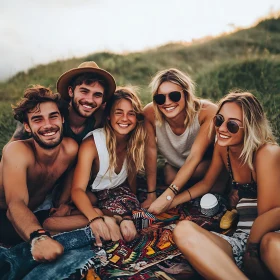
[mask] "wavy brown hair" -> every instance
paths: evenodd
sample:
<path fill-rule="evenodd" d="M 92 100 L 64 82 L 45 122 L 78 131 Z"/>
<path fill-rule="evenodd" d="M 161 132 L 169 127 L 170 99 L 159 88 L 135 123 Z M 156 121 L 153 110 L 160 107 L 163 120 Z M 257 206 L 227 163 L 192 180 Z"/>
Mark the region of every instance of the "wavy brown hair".
<path fill-rule="evenodd" d="M 218 104 L 218 109 L 217 114 L 219 113 L 223 105 L 226 103 L 234 102 L 241 107 L 243 116 L 244 136 L 244 143 L 242 151 L 240 157 L 242 160 L 243 164 L 248 164 L 249 168 L 253 171 L 253 160 L 254 152 L 258 150 L 261 146 L 267 143 L 276 144 L 275 136 L 274 138 L 271 127 L 262 106 L 256 97 L 252 94 L 248 92 L 231 92 L 220 100 Z"/>
<path fill-rule="evenodd" d="M 136 173 L 144 170 L 144 154 L 145 141 L 146 133 L 144 127 L 144 119 L 142 106 L 141 102 L 136 93 L 135 88 L 125 87 L 119 87 L 114 94 L 111 99 L 107 102 L 105 110 L 106 115 L 109 116 L 111 110 L 115 103 L 123 99 L 127 100 L 131 103 L 134 110 L 136 114 L 137 122 L 136 127 L 130 132 L 129 139 L 127 145 L 127 153 L 126 157 L 127 161 L 128 173 L 136 175 Z M 113 130 L 110 122 L 106 116 L 106 118 L 105 125 L 106 143 L 109 153 L 109 167 L 111 171 L 115 170 L 117 164 L 116 157 L 117 159 L 116 150 L 116 137 Z"/>
<path fill-rule="evenodd" d="M 53 102 L 57 105 L 61 115 L 63 117 L 68 114 L 68 105 L 61 97 L 59 93 L 53 93 L 51 89 L 40 85 L 34 85 L 24 91 L 24 96 L 16 105 L 12 105 L 12 107 L 14 118 L 22 123 L 24 122 L 28 123 L 28 119 L 27 115 L 29 112 L 40 111 L 40 104 L 46 102 Z"/>
<path fill-rule="evenodd" d="M 152 92 L 152 96 L 157 95 L 159 86 L 164 82 L 170 82 L 175 84 L 181 87 L 184 93 L 185 98 L 186 102 L 185 110 L 186 116 L 184 122 L 185 126 L 191 125 L 193 121 L 195 116 L 201 108 L 201 103 L 198 97 L 195 96 L 195 85 L 191 78 L 180 70 L 174 68 L 170 68 L 165 70 L 159 71 L 153 78 L 150 84 L 150 87 Z M 163 123 L 164 116 L 162 112 L 158 109 L 158 105 L 153 100 L 153 105 L 155 112 L 156 119 L 160 125 Z"/>

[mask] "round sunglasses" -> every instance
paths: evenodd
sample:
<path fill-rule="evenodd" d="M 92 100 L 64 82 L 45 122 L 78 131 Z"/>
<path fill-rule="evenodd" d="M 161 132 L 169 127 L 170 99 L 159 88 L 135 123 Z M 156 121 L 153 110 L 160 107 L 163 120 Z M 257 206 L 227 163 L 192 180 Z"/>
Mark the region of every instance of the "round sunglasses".
<path fill-rule="evenodd" d="M 238 132 L 240 128 L 244 128 L 245 127 L 241 127 L 236 121 L 232 120 L 228 120 L 226 123 L 226 126 L 229 132 L 233 134 L 234 134 Z M 224 122 L 225 121 L 223 116 L 221 114 L 217 114 L 213 119 L 213 120 L 215 127 L 220 127 Z"/>
<path fill-rule="evenodd" d="M 168 97 L 171 101 L 176 102 L 178 102 L 181 98 L 181 91 L 175 91 L 171 92 L 165 95 L 166 94 L 157 94 L 153 96 L 153 100 L 159 105 L 163 105 L 166 101 L 166 95 L 168 95 Z"/>

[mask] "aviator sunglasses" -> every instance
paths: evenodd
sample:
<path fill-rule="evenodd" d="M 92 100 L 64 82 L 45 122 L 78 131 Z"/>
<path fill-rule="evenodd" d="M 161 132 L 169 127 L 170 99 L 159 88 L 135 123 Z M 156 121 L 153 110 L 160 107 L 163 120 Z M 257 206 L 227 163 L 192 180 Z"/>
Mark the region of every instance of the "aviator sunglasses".
<path fill-rule="evenodd" d="M 159 105 L 163 105 L 166 101 L 166 95 L 168 95 L 169 99 L 174 102 L 178 102 L 181 98 L 181 91 L 174 91 L 170 92 L 171 93 L 164 95 L 166 94 L 157 94 L 153 96 L 153 100 Z"/>
<path fill-rule="evenodd" d="M 240 128 L 245 128 L 240 126 L 239 125 L 236 121 L 232 120 L 229 120 L 226 122 L 226 126 L 229 132 L 233 134 L 234 134 L 238 132 Z M 225 121 L 223 116 L 221 114 L 217 114 L 213 119 L 213 120 L 215 127 L 220 127 L 224 122 Z"/>

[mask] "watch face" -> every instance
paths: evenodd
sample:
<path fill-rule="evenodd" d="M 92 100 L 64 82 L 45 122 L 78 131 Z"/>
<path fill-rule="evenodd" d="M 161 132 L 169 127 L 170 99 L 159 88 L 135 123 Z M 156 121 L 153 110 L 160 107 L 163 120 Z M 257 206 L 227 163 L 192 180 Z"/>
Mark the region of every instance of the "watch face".
<path fill-rule="evenodd" d="M 169 202 L 172 198 L 169 194 L 166 198 Z"/>

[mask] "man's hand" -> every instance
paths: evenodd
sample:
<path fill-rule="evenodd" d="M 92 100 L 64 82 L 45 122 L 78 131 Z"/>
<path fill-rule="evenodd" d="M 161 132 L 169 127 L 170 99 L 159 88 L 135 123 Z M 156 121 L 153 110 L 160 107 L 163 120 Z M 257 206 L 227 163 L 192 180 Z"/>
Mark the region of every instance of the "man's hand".
<path fill-rule="evenodd" d="M 148 213 L 149 212 L 153 214 L 160 214 L 166 211 L 170 206 L 175 196 L 171 189 L 167 189 L 166 191 L 153 202 L 148 209 Z"/>
<path fill-rule="evenodd" d="M 141 205 L 142 208 L 148 209 L 153 202 L 157 199 L 156 193 L 149 193 L 151 194 L 147 194 L 147 198 L 146 199 Z"/>
<path fill-rule="evenodd" d="M 114 217 L 104 216 L 103 215 L 106 224 L 109 230 L 112 241 L 117 241 L 123 238 L 121 234 L 119 225 L 117 223 L 116 219 Z"/>
<path fill-rule="evenodd" d="M 106 241 L 112 240 L 111 239 L 110 231 L 104 220 L 100 218 L 101 219 L 97 219 L 90 223 L 90 227 L 94 236 L 95 236 L 96 242 L 96 246 L 101 247 L 102 245 L 102 243 L 101 238 Z"/>
<path fill-rule="evenodd" d="M 58 242 L 51 238 L 47 236 L 42 236 L 44 239 L 39 238 L 38 240 L 34 240 L 33 243 L 31 250 L 32 255 L 34 260 L 40 262 L 44 262 L 49 261 L 47 262 L 53 261 L 63 254 L 64 250 L 63 246 Z"/>

